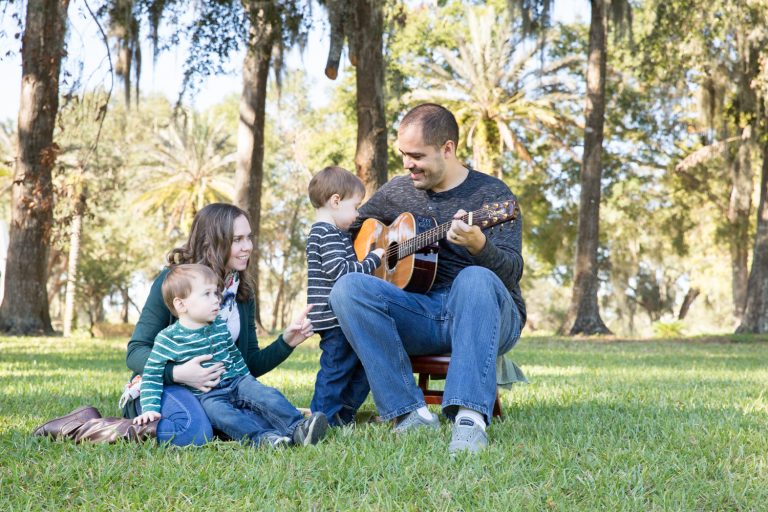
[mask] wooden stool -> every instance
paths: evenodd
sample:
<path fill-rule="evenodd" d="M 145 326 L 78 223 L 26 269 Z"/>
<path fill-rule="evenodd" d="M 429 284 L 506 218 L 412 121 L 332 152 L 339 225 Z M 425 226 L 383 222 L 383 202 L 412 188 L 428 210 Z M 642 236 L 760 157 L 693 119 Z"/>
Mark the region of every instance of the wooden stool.
<path fill-rule="evenodd" d="M 444 354 L 442 355 L 430 355 L 410 356 L 411 363 L 413 372 L 418 374 L 418 386 L 422 390 L 426 404 L 434 404 L 438 405 L 442 403 L 443 391 L 441 390 L 429 389 L 429 379 L 444 380 L 446 377 L 450 360 L 450 354 Z M 496 396 L 493 408 L 493 416 L 501 418 L 502 414 L 501 405 L 497 386 Z"/>

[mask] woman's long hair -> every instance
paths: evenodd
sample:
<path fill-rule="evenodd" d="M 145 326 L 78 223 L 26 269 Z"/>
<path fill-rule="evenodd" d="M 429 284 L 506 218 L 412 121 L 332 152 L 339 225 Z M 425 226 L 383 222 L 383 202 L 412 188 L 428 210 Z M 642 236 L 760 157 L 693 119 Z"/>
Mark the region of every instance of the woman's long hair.
<path fill-rule="evenodd" d="M 213 203 L 204 207 L 195 215 L 187 242 L 183 245 L 174 249 L 168 254 L 167 259 L 170 265 L 189 263 L 194 263 L 206 265 L 214 271 L 219 278 L 219 288 L 223 289 L 226 272 L 226 264 L 230 257 L 233 242 L 234 222 L 237 217 L 244 216 L 250 222 L 248 214 L 236 206 L 224 203 Z M 247 270 L 239 272 L 240 280 L 236 300 L 243 303 L 253 297 L 253 289 Z"/>

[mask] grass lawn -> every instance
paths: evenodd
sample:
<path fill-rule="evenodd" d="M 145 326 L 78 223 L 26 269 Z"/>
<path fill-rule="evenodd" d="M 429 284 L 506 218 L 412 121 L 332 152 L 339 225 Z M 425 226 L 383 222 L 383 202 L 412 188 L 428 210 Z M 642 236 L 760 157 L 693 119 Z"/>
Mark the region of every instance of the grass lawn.
<path fill-rule="evenodd" d="M 525 337 L 514 351 L 515 360 L 526 372 L 531 384 L 502 392 L 505 419 L 490 426 L 491 447 L 478 456 L 447 457 L 450 426 L 445 422 L 438 434 L 419 433 L 397 439 L 385 423 L 335 429 L 319 447 L 274 451 L 247 448 L 232 442 L 215 442 L 201 449 L 158 447 L 155 443 L 81 446 L 30 437 L 34 426 L 86 403 L 98 407 L 104 415 L 117 413 L 116 401 L 129 374 L 124 365 L 125 340 L 41 338 L 0 338 L 0 510 L 313 510 L 766 510 L 768 506 L 768 338 L 751 337 L 652 341 L 596 341 Z M 297 406 L 308 406 L 319 356 L 317 346 L 307 342 L 278 369 L 260 380 L 281 389 Z M 374 411 L 370 398 L 363 410 Z"/>

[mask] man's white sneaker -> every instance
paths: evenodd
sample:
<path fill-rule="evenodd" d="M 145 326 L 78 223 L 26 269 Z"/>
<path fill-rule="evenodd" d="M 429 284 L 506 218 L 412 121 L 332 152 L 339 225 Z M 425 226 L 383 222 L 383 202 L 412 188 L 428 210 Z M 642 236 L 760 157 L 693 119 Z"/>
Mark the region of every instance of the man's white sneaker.
<path fill-rule="evenodd" d="M 430 412 L 431 419 L 427 420 L 420 415 L 416 409 L 407 414 L 394 428 L 395 433 L 401 434 L 419 429 L 425 427 L 435 429 L 439 428 L 439 420 L 438 416 Z"/>
<path fill-rule="evenodd" d="M 450 454 L 453 455 L 465 450 L 471 453 L 476 453 L 484 449 L 488 444 L 487 434 L 484 429 L 469 418 L 460 418 L 454 425 L 452 431 L 452 438 L 448 448 Z"/>

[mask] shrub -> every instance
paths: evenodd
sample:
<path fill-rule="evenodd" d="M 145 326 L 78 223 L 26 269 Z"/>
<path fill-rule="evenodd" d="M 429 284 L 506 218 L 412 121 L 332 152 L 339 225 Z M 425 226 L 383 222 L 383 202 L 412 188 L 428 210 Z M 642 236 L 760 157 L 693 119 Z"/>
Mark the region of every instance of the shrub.
<path fill-rule="evenodd" d="M 92 332 L 94 336 L 100 338 L 128 338 L 132 335 L 135 325 L 130 323 L 122 323 L 116 324 L 104 322 L 94 324 Z"/>
<path fill-rule="evenodd" d="M 653 325 L 654 336 L 658 338 L 674 338 L 683 336 L 684 332 L 684 322 L 677 320 L 664 322 L 662 321 L 655 322 Z"/>

